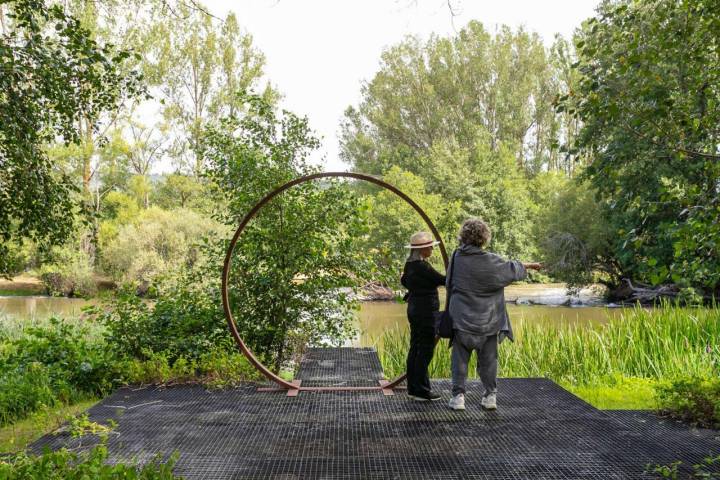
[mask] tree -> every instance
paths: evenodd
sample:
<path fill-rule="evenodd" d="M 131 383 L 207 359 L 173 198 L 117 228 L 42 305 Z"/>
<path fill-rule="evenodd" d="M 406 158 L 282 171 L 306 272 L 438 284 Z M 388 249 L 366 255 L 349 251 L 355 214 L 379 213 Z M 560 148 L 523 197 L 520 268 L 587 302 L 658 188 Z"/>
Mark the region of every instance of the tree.
<path fill-rule="evenodd" d="M 560 93 L 571 91 L 576 78 L 569 65 L 573 58 L 572 48 L 560 37 L 548 51 L 537 34 L 503 27 L 495 34 L 488 33 L 479 22 L 471 22 L 455 36 L 448 38 L 432 36 L 426 43 L 412 36 L 383 52 L 380 70 L 363 88 L 360 106 L 348 108 L 342 125 L 341 154 L 357 171 L 383 175 L 395 167 L 422 178 L 428 194 L 439 195 L 447 201 L 460 203 L 457 216 L 452 219 L 454 230 L 464 217 L 482 217 L 494 230 L 492 249 L 502 254 L 517 257 L 530 257 L 537 253 L 540 239 L 531 235 L 538 207 L 530 193 L 533 177 L 549 170 L 560 170 L 572 175 L 575 156 L 561 154 L 558 146 L 576 133 L 577 121 L 566 113 L 554 111 L 553 103 Z"/>
<path fill-rule="evenodd" d="M 178 167 L 188 169 L 197 176 L 203 171 L 203 157 L 200 151 L 201 140 L 206 122 L 219 120 L 224 115 L 239 114 L 236 91 L 256 89 L 263 72 L 264 56 L 254 48 L 251 36 L 240 32 L 235 15 L 230 13 L 220 26 L 211 17 L 202 11 L 187 5 L 178 5 L 176 15 L 167 15 L 148 29 L 145 42 L 152 46 L 146 68 L 151 83 L 160 87 L 160 97 L 164 103 L 162 111 L 168 130 L 177 134 L 171 147 L 172 154 L 179 161 Z M 267 98 L 272 100 L 276 95 L 269 86 L 265 89 Z"/>
<path fill-rule="evenodd" d="M 403 200 L 393 193 L 383 189 L 365 197 L 365 215 L 368 226 L 368 234 L 362 240 L 358 248 L 374 261 L 375 267 L 373 280 L 378 280 L 394 287 L 399 287 L 398 276 L 408 252 L 404 247 L 413 233 L 422 230 L 427 231 L 428 227 L 414 209 Z M 449 249 L 455 244 L 460 206 L 458 201 L 448 201 L 441 195 L 427 193 L 425 183 L 421 178 L 394 165 L 382 176 L 385 181 L 398 188 L 412 198 L 429 216 L 440 232 Z M 435 260 L 442 267 L 441 258 L 436 255 Z"/>
<path fill-rule="evenodd" d="M 182 173 L 173 173 L 165 177 L 157 187 L 155 191 L 155 200 L 159 206 L 167 209 L 180 207 L 181 208 L 187 208 L 191 206 L 203 191 L 203 185 L 193 177 Z"/>
<path fill-rule="evenodd" d="M 17 0 L 0 6 L 4 16 L 0 60 L 0 178 L 0 272 L 7 273 L 5 241 L 27 237 L 41 244 L 60 243 L 72 232 L 74 203 L 71 198 L 74 187 L 71 179 L 56 170 L 44 147 L 58 138 L 68 144 L 79 143 L 84 131 L 80 124 L 82 119 L 88 116 L 95 117 L 117 108 L 124 98 L 141 92 L 137 74 L 123 71 L 122 66 L 132 55 L 127 51 L 114 51 L 109 46 L 97 44 L 77 19 L 67 14 L 60 5 L 48 6 L 44 0 Z"/>
<path fill-rule="evenodd" d="M 359 202 L 347 185 L 339 182 L 301 184 L 287 191 L 265 206 L 244 232 L 236 248 L 230 280 L 230 300 L 241 334 L 254 350 L 278 369 L 305 343 L 316 345 L 326 342 L 338 343 L 348 338 L 353 328 L 352 296 L 345 288 L 353 288 L 368 272 L 361 250 L 356 249 L 356 241 L 366 233 L 359 212 Z M 308 155 L 320 144 L 308 127 L 307 120 L 286 112 L 279 115 L 267 100 L 255 95 L 239 97 L 245 114 L 226 118 L 218 124 L 209 127 L 204 135 L 203 149 L 207 163 L 206 177 L 213 187 L 217 208 L 215 218 L 234 229 L 240 220 L 264 195 L 285 182 L 316 170 L 308 164 Z M 214 241 L 216 268 L 227 246 L 227 241 Z M 211 278 L 219 278 L 216 272 Z"/>
<path fill-rule="evenodd" d="M 406 170 L 417 154 L 426 153 L 436 142 L 451 140 L 465 148 L 474 145 L 479 129 L 486 132 L 492 149 L 505 145 L 516 157 L 518 165 L 537 172 L 548 164 L 548 157 L 558 136 L 557 119 L 553 113 L 552 102 L 564 85 L 565 78 L 556 71 L 554 56 L 566 51 L 559 47 L 547 52 L 538 36 L 521 29 L 514 31 L 504 25 L 496 35 L 489 34 L 479 22 L 473 21 L 452 38 L 431 37 L 425 44 L 413 36 L 383 52 L 380 71 L 362 89 L 363 100 L 358 107 L 348 107 L 342 127 L 342 157 L 360 171 L 379 173 L 387 169 L 391 160 Z"/>
<path fill-rule="evenodd" d="M 682 1 L 651 0 L 643 2 L 606 2 L 601 5 L 597 16 L 585 22 L 576 42 L 579 58 L 576 66 L 580 77 L 577 89 L 561 99 L 558 110 L 572 112 L 583 124 L 572 148 L 590 155 L 592 160 L 584 176 L 597 190 L 606 216 L 617 235 L 613 247 L 614 255 L 624 276 L 656 285 L 668 281 L 718 294 L 720 282 L 720 228 L 717 221 L 720 211 L 720 87 L 720 9 L 715 0 Z"/>
<path fill-rule="evenodd" d="M 547 178 L 537 184 L 536 194 L 545 197 L 537 203 L 541 206 L 534 231 L 536 237 L 543 240 L 539 243 L 540 252 L 547 270 L 554 278 L 567 282 L 570 287 L 578 287 L 598 282 L 611 287 L 618 286 L 621 274 L 613 255 L 612 244 L 614 240 L 612 231 L 602 212 L 602 205 L 597 201 L 596 194 L 585 182 L 547 173 Z"/>

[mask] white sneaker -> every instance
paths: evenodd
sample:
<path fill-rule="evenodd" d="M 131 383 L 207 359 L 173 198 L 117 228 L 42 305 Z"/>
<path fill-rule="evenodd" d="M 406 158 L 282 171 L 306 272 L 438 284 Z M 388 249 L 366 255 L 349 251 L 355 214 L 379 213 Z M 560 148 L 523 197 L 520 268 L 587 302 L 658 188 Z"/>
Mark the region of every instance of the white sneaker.
<path fill-rule="evenodd" d="M 496 393 L 489 393 L 481 399 L 481 403 L 482 407 L 488 410 L 493 410 L 497 409 L 496 398 Z"/>
<path fill-rule="evenodd" d="M 452 397 L 449 402 L 449 407 L 454 410 L 465 410 L 465 405 L 464 394 L 459 394 Z"/>

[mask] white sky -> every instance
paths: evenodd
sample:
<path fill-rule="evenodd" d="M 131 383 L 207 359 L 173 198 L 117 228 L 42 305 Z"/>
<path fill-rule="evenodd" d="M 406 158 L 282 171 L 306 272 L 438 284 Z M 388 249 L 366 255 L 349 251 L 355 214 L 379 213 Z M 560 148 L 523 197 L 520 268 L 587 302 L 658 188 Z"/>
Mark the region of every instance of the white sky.
<path fill-rule="evenodd" d="M 480 21 L 492 32 L 499 24 L 506 24 L 514 28 L 523 25 L 529 30 L 538 32 L 548 46 L 557 32 L 568 38 L 581 21 L 593 15 L 599 0 L 452 0 L 457 16 L 452 17 L 445 0 L 204 0 L 213 15 L 224 17 L 229 10 L 234 11 L 242 28 L 253 36 L 255 45 L 266 55 L 266 76 L 284 96 L 281 106 L 299 115 L 307 115 L 311 125 L 322 138 L 322 147 L 315 160 L 320 161 L 324 156 L 326 170 L 344 170 L 348 167 L 338 159 L 338 131 L 343 112 L 348 106 L 359 103 L 361 82 L 370 80 L 379 68 L 380 55 L 384 48 L 400 41 L 408 34 L 418 34 L 425 38 L 431 33 L 450 35 L 473 19 Z"/>

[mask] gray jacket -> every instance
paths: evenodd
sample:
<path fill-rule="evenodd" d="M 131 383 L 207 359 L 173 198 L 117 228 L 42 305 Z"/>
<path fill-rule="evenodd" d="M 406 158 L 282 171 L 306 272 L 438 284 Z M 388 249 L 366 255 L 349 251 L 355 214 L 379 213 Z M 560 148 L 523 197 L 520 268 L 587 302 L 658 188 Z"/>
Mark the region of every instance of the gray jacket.
<path fill-rule="evenodd" d="M 499 342 L 506 336 L 513 341 L 512 331 L 504 299 L 504 288 L 511 283 L 526 278 L 527 272 L 521 263 L 513 260 L 507 261 L 494 253 L 486 252 L 475 246 L 461 245 L 457 252 L 452 269 L 448 272 L 446 286 L 452 285 L 452 294 L 449 307 L 454 329 L 475 335 L 487 336 L 499 333 Z"/>

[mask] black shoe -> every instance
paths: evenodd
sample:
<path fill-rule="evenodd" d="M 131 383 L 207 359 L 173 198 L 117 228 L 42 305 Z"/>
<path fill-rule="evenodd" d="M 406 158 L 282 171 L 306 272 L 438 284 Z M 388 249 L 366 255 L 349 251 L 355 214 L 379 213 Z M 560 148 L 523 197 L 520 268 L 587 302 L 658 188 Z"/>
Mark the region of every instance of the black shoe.
<path fill-rule="evenodd" d="M 412 399 L 416 401 L 426 402 L 427 401 L 436 401 L 440 399 L 441 397 L 442 396 L 432 391 L 425 394 L 416 395 L 412 395 Z"/>

